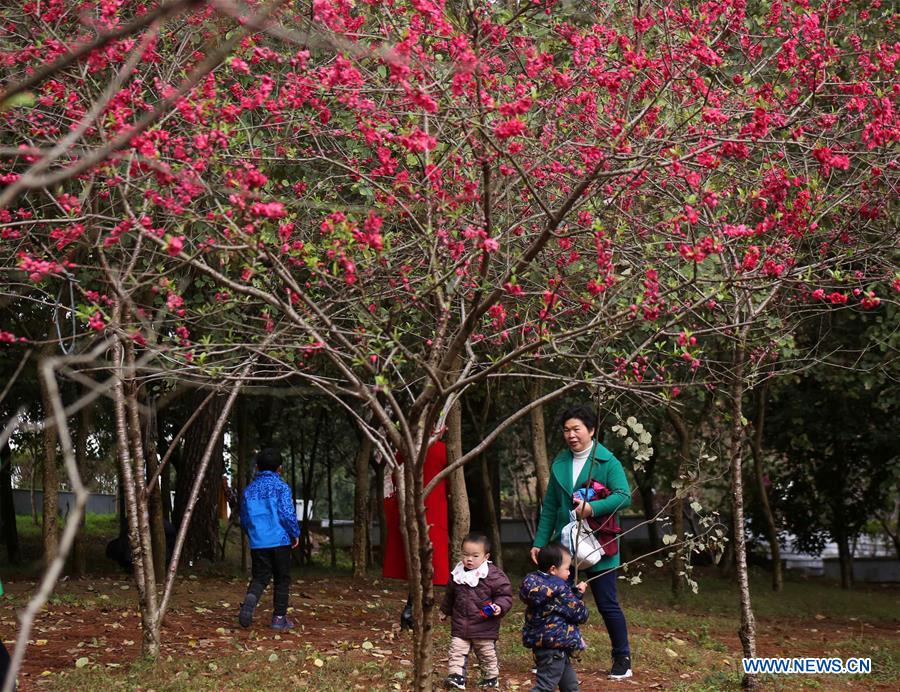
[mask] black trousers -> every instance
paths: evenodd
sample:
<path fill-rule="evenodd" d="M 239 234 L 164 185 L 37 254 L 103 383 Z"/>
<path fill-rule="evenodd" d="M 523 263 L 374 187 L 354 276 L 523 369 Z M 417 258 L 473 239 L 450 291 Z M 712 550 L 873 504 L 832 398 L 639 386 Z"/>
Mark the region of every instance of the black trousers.
<path fill-rule="evenodd" d="M 289 600 L 291 551 L 291 546 L 282 546 L 273 548 L 251 549 L 252 578 L 248 588 L 248 594 L 254 594 L 258 602 L 270 581 L 274 580 L 274 600 L 273 615 L 282 617 L 286 614 Z"/>
<path fill-rule="evenodd" d="M 536 680 L 531 692 L 554 692 L 557 688 L 563 692 L 578 692 L 580 688 L 574 668 L 571 664 L 569 652 L 561 649 L 533 649 L 536 671 Z"/>

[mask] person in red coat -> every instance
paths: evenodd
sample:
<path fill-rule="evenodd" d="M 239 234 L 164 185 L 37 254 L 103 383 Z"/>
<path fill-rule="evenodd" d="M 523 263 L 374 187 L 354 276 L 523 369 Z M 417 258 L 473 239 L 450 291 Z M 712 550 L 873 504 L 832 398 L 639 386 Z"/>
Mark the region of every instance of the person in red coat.
<path fill-rule="evenodd" d="M 446 483 L 443 479 L 425 499 L 426 520 L 429 526 L 429 536 L 433 546 L 432 559 L 433 574 L 432 583 L 437 586 L 445 586 L 449 580 L 449 536 L 447 490 Z M 384 549 L 383 576 L 389 578 L 408 579 L 407 566 L 400 525 L 399 503 L 395 493 L 396 487 L 391 474 L 385 474 L 384 510 L 385 514 L 386 532 L 383 542 Z M 424 481 L 426 485 L 442 470 L 446 467 L 447 459 L 445 442 L 437 441 L 430 446 L 427 452 L 424 467 Z M 401 627 L 412 627 L 412 600 L 408 600 L 401 617 Z M 400 474 L 403 470 L 398 467 L 395 471 Z"/>

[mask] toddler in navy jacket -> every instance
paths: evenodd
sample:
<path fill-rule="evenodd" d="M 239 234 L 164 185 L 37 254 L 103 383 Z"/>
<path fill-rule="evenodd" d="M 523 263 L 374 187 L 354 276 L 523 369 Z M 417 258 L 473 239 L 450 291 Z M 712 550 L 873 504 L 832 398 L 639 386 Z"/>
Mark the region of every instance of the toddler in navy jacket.
<path fill-rule="evenodd" d="M 256 457 L 257 474 L 244 491 L 240 511 L 242 528 L 247 534 L 251 550 L 252 575 L 248 590 L 239 612 L 239 622 L 242 627 L 250 627 L 255 608 L 270 580 L 274 580 L 274 606 L 271 627 L 277 630 L 287 630 L 295 625 L 286 616 L 289 598 L 291 550 L 298 545 L 300 532 L 290 488 L 282 479 L 279 474 L 282 463 L 280 455 L 276 450 L 270 448 L 262 450 Z"/>
<path fill-rule="evenodd" d="M 570 553 L 559 543 L 550 543 L 540 549 L 537 560 L 539 570 L 526 575 L 519 592 L 520 598 L 527 605 L 522 636 L 523 644 L 533 651 L 536 669 L 536 682 L 531 692 L 552 692 L 558 688 L 563 692 L 577 692 L 579 685 L 576 674 L 570 660 L 573 653 L 584 648 L 584 643 L 578 626 L 587 621 L 588 611 L 582 599 L 586 586 L 586 582 L 581 582 L 573 587 L 568 583 L 571 561 Z"/>

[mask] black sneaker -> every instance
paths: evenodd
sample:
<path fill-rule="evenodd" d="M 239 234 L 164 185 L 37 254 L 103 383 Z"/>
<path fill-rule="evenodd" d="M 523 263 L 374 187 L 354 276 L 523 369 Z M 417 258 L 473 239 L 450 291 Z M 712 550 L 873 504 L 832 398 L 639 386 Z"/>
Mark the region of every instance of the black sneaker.
<path fill-rule="evenodd" d="M 251 593 L 247 593 L 239 611 L 239 624 L 245 628 L 250 627 L 255 609 L 258 602 L 257 596 Z"/>
<path fill-rule="evenodd" d="M 444 680 L 444 686 L 448 689 L 466 689 L 466 682 L 465 678 L 461 675 L 457 674 L 451 674 Z"/>
<path fill-rule="evenodd" d="M 612 667 L 608 675 L 608 679 L 618 680 L 628 678 L 633 676 L 630 657 L 622 655 L 623 656 L 615 656 Z"/>
<path fill-rule="evenodd" d="M 477 687 L 482 688 L 500 688 L 498 676 L 491 678 L 484 678 L 478 682 Z"/>

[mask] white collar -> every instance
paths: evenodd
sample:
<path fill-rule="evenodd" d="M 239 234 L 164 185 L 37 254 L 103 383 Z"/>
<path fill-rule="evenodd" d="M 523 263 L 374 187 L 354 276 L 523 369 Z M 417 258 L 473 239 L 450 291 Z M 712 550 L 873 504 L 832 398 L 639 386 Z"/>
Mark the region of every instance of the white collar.
<path fill-rule="evenodd" d="M 481 579 L 488 575 L 490 561 L 486 560 L 477 568 L 473 570 L 466 570 L 462 562 L 458 562 L 451 573 L 453 580 L 457 584 L 464 584 L 472 587 L 476 586 Z"/>

